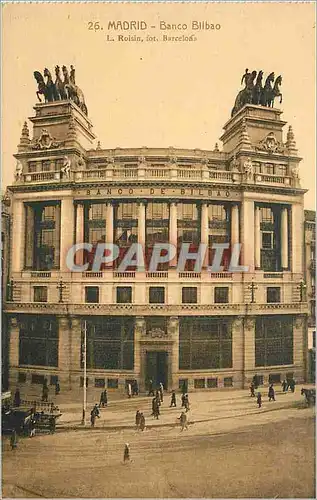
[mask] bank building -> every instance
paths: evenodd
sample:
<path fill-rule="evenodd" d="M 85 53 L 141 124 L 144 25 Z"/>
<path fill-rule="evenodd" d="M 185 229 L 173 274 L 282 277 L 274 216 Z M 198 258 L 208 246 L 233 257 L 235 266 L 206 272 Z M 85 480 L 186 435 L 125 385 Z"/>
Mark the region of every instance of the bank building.
<path fill-rule="evenodd" d="M 77 391 L 83 384 L 83 323 L 87 333 L 87 386 L 123 390 L 128 381 L 137 380 L 142 392 L 151 378 L 154 383 L 162 382 L 167 390 L 178 389 L 184 382 L 190 390 L 247 387 L 255 373 L 262 384 L 277 383 L 291 375 L 299 382 L 306 379 L 307 324 L 307 305 L 303 275 L 304 190 L 300 185 L 298 152 L 292 127 L 285 127 L 279 103 L 273 107 L 247 97 L 239 101 L 223 127 L 222 144 L 209 150 L 141 147 L 103 149 L 96 139 L 83 96 L 65 89 L 65 93 L 45 93 L 45 101 L 34 105 L 34 115 L 24 124 L 15 158 L 17 162 L 14 182 L 9 188 L 12 214 L 9 288 L 3 311 L 8 321 L 10 389 L 41 384 L 45 378 L 53 385 L 58 378 L 62 391 Z M 170 242 L 178 248 L 188 242 L 194 250 L 202 242 L 210 247 L 202 269 L 197 271 L 190 260 L 181 272 L 173 261 L 160 266 L 156 271 L 128 269 L 120 271 L 118 265 L 134 242 L 141 243 L 149 257 L 156 242 Z M 100 241 L 119 245 L 119 255 L 112 265 L 93 272 L 89 253 L 76 253 L 77 263 L 88 262 L 87 271 L 73 272 L 66 265 L 66 253 L 76 243 L 86 242 L 96 246 Z M 228 243 L 219 272 L 210 272 L 214 243 Z M 231 250 L 234 243 L 241 243 L 240 265 L 248 266 L 248 272 L 232 272 L 229 267 Z"/>

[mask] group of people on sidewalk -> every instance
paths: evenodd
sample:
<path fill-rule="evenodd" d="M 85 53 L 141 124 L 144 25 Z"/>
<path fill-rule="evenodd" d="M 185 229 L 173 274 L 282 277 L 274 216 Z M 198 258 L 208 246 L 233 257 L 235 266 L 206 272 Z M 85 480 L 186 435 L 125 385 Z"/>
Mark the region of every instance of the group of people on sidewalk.
<path fill-rule="evenodd" d="M 251 398 L 256 396 L 256 399 L 258 407 L 261 408 L 262 406 L 262 396 L 261 392 L 257 392 L 257 396 L 255 394 L 255 390 L 257 390 L 259 385 L 259 379 L 257 375 L 255 375 L 252 380 L 251 384 L 250 385 L 250 394 Z M 292 393 L 294 393 L 296 384 L 294 379 L 293 378 L 288 380 L 283 380 L 282 385 L 281 383 L 283 392 L 287 392 L 289 387 L 291 388 Z M 274 384 L 272 382 L 269 386 L 268 392 L 268 396 L 269 402 L 274 401 L 276 401 L 275 396 Z"/>

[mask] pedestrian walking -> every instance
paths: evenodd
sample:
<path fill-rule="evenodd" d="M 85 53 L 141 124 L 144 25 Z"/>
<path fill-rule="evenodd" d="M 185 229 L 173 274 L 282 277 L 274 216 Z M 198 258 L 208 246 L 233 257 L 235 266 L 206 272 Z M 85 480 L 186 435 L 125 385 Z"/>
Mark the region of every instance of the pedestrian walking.
<path fill-rule="evenodd" d="M 156 403 L 156 398 L 155 396 L 152 400 L 152 415 L 156 414 L 155 413 Z"/>
<path fill-rule="evenodd" d="M 127 386 L 127 392 L 128 398 L 131 398 L 132 396 L 132 390 L 131 383 L 128 383 Z"/>
<path fill-rule="evenodd" d="M 261 408 L 262 404 L 262 396 L 260 392 L 258 392 L 257 397 L 257 403 L 259 408 Z"/>
<path fill-rule="evenodd" d="M 171 396 L 171 400 L 170 407 L 176 407 L 176 395 L 175 390 L 173 390 Z"/>
<path fill-rule="evenodd" d="M 148 394 L 148 396 L 154 396 L 153 382 L 152 379 L 150 379 L 148 385 L 149 389 Z"/>
<path fill-rule="evenodd" d="M 153 414 L 154 418 L 159 419 L 160 412 L 159 407 L 159 406 L 157 398 L 154 398 L 153 410 Z"/>
<path fill-rule="evenodd" d="M 59 395 L 60 391 L 60 385 L 58 381 L 56 381 L 55 388 L 55 394 L 56 396 Z"/>
<path fill-rule="evenodd" d="M 94 411 L 92 410 L 90 415 L 91 427 L 94 427 L 95 425 L 96 415 Z"/>
<path fill-rule="evenodd" d="M 160 406 L 161 404 L 161 399 L 159 390 L 156 390 L 155 396 L 157 400 L 158 405 Z"/>
<path fill-rule="evenodd" d="M 295 391 L 295 386 L 296 384 L 294 379 L 293 378 L 289 381 L 289 385 L 292 393 L 296 392 Z"/>
<path fill-rule="evenodd" d="M 139 410 L 137 410 L 135 418 L 135 420 L 137 431 L 139 428 L 140 424 L 141 414 Z"/>
<path fill-rule="evenodd" d="M 104 400 L 104 406 L 108 407 L 107 406 L 108 402 L 108 396 L 106 388 L 104 391 L 103 402 Z"/>
<path fill-rule="evenodd" d="M 189 411 L 190 407 L 189 402 L 189 398 L 187 393 L 185 396 L 185 402 L 184 400 L 185 405 L 185 409 L 186 413 Z"/>
<path fill-rule="evenodd" d="M 286 392 L 287 383 L 285 379 L 284 379 L 281 385 L 282 385 L 282 391 L 285 392 Z"/>
<path fill-rule="evenodd" d="M 99 406 L 100 408 L 104 406 L 104 391 L 101 391 L 100 398 Z"/>
<path fill-rule="evenodd" d="M 187 431 L 188 427 L 187 420 L 187 416 L 185 412 L 183 412 L 179 415 L 181 416 L 178 418 L 180 420 L 181 430 L 182 432 L 185 428 Z"/>
<path fill-rule="evenodd" d="M 160 382 L 159 386 L 160 402 L 163 402 L 163 398 L 164 388 L 163 384 Z"/>
<path fill-rule="evenodd" d="M 129 443 L 126 443 L 124 449 L 124 455 L 123 460 L 125 464 L 126 462 L 130 461 L 130 450 Z"/>
<path fill-rule="evenodd" d="M 186 395 L 187 394 L 182 394 L 181 399 L 181 408 L 185 407 Z"/>
<path fill-rule="evenodd" d="M 144 431 L 145 427 L 145 418 L 143 413 L 141 413 L 140 416 L 140 425 L 139 423 L 141 431 Z"/>
<path fill-rule="evenodd" d="M 255 387 L 253 382 L 251 382 L 250 389 L 250 397 L 255 397 Z"/>
<path fill-rule="evenodd" d="M 36 419 L 35 415 L 32 410 L 32 413 L 30 417 L 29 428 L 29 436 L 30 438 L 35 436 L 35 432 L 36 432 L 35 428 L 36 424 Z"/>
<path fill-rule="evenodd" d="M 269 387 L 268 394 L 269 402 L 273 400 L 274 402 L 275 400 L 275 392 L 273 386 L 273 385 L 272 383 Z"/>
<path fill-rule="evenodd" d="M 10 442 L 10 446 L 12 451 L 17 448 L 17 433 L 15 429 L 13 429 L 11 433 Z"/>
<path fill-rule="evenodd" d="M 256 373 L 253 377 L 252 381 L 253 381 L 254 386 L 255 390 L 258 389 L 259 385 L 259 378 L 257 374 Z"/>
<path fill-rule="evenodd" d="M 20 391 L 18 387 L 15 392 L 14 399 L 14 405 L 15 407 L 19 407 L 21 403 L 21 400 Z"/>

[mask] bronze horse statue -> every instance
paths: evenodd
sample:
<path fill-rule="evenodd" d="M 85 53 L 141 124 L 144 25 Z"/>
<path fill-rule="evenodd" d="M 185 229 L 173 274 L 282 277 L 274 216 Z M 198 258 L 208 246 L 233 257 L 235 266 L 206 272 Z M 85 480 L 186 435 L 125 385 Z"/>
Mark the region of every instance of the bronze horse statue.
<path fill-rule="evenodd" d="M 38 85 L 38 89 L 36 92 L 37 97 L 40 103 L 42 100 L 40 97 L 40 95 L 44 95 L 44 101 L 46 102 L 50 102 L 49 95 L 47 91 L 47 88 L 43 77 L 41 73 L 37 71 L 34 71 L 34 77 L 36 80 Z"/>
<path fill-rule="evenodd" d="M 67 95 L 67 98 L 74 101 L 81 110 L 86 114 L 88 113 L 86 104 L 85 103 L 84 95 L 81 89 L 71 81 L 66 66 L 62 66 L 62 70 L 64 77 L 64 89 Z"/>
<path fill-rule="evenodd" d="M 232 110 L 231 115 L 232 116 L 236 113 L 246 104 L 251 104 L 252 102 L 252 98 L 255 86 L 254 85 L 254 80 L 256 76 L 257 72 L 256 71 L 252 71 L 252 72 L 248 77 L 246 82 L 246 87 L 238 93 L 237 97 L 236 98 L 234 106 Z"/>
<path fill-rule="evenodd" d="M 56 77 L 55 82 L 55 86 L 58 97 L 58 99 L 63 100 L 67 99 L 67 92 L 66 92 L 64 84 L 61 78 L 60 72 L 60 68 L 57 64 L 57 66 L 55 66 L 55 73 Z"/>
<path fill-rule="evenodd" d="M 263 76 L 263 72 L 261 69 L 258 73 L 255 85 L 253 90 L 252 99 L 252 104 L 257 105 L 259 105 L 260 101 L 261 94 L 263 89 L 262 82 Z"/>
<path fill-rule="evenodd" d="M 260 104 L 263 106 L 270 107 L 270 104 L 272 100 L 273 87 L 272 86 L 275 76 L 274 72 L 271 72 L 266 79 L 264 87 L 261 94 L 260 100 Z"/>
<path fill-rule="evenodd" d="M 49 96 L 49 101 L 54 101 L 58 100 L 58 96 L 55 85 L 52 78 L 50 71 L 49 72 L 48 68 L 45 68 L 44 71 L 44 77 L 48 78 L 47 79 L 46 86 L 47 92 Z"/>
<path fill-rule="evenodd" d="M 275 97 L 280 97 L 280 100 L 279 102 L 281 105 L 282 101 L 282 93 L 281 93 L 279 88 L 282 82 L 282 77 L 280 74 L 276 79 L 274 85 L 272 93 L 272 107 L 274 107 L 274 101 Z"/>

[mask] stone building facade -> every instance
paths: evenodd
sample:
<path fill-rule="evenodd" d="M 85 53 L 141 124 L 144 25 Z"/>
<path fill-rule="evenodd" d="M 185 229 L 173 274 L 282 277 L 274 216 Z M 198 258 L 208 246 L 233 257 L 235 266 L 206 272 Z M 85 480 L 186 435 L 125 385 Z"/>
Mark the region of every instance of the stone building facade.
<path fill-rule="evenodd" d="M 10 331 L 10 386 L 42 383 L 45 376 L 53 384 L 58 377 L 63 390 L 75 390 L 83 384 L 83 324 L 87 329 L 88 386 L 123 388 L 127 381 L 137 379 L 142 391 L 149 379 L 163 383 L 167 389 L 177 388 L 185 382 L 190 390 L 220 387 L 246 387 L 257 373 L 265 385 L 270 380 L 277 382 L 292 373 L 298 381 L 304 380 L 306 372 L 307 328 L 307 303 L 301 293 L 300 284 L 303 279 L 304 190 L 300 185 L 298 170 L 300 160 L 291 126 L 283 140 L 284 123 L 279 109 L 246 105 L 225 123 L 222 138 L 223 148 L 204 151 L 199 149 L 147 148 L 102 149 L 100 143 L 95 148 L 91 121 L 73 102 L 65 100 L 34 106 L 31 135 L 25 122 L 16 156 L 16 180 L 10 188 L 13 212 L 11 261 L 12 295 L 5 305 Z M 173 262 L 155 272 L 128 270 L 120 272 L 117 265 L 133 242 L 142 243 L 149 257 L 155 242 L 170 242 L 179 248 L 182 243 L 189 243 L 194 250 L 200 244 L 228 243 L 228 248 L 223 257 L 221 272 L 210 272 L 207 261 L 199 273 L 190 264 L 180 273 Z M 71 272 L 66 265 L 66 254 L 73 243 L 82 242 L 116 242 L 121 249 L 115 265 L 95 272 L 90 267 L 84 272 Z M 243 246 L 239 263 L 249 267 L 249 272 L 229 272 L 231 245 L 238 242 Z M 86 254 L 77 258 L 90 262 Z M 211 249 L 207 260 L 213 260 Z"/>
<path fill-rule="evenodd" d="M 308 361 L 307 363 L 308 373 L 307 377 L 309 382 L 315 382 L 315 369 L 316 359 L 315 355 L 316 351 L 316 292 L 315 288 L 316 266 L 316 234 L 315 230 L 316 218 L 316 212 L 311 210 L 305 210 L 304 250 L 304 259 L 306 292 L 308 307 L 308 319 L 307 323 L 308 345 Z"/>

